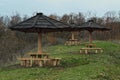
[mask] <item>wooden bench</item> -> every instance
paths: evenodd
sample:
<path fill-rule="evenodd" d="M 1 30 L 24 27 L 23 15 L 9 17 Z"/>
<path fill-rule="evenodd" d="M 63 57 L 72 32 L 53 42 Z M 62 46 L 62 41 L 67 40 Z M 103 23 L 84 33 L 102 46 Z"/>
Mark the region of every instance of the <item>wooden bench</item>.
<path fill-rule="evenodd" d="M 51 58 L 50 61 L 49 65 L 52 66 L 56 66 L 60 65 L 60 62 L 61 58 Z"/>
<path fill-rule="evenodd" d="M 43 59 L 39 58 L 18 58 L 19 62 L 20 60 L 20 65 L 26 67 L 30 67 L 36 65 L 40 67 L 45 66 L 50 60 L 51 59 L 47 59 L 41 58 Z"/>
<path fill-rule="evenodd" d="M 20 65 L 26 67 L 31 67 L 32 65 L 32 58 L 18 58 L 19 62 L 20 60 Z"/>
<path fill-rule="evenodd" d="M 50 59 L 46 59 L 42 58 L 41 59 L 39 58 L 35 58 L 31 60 L 33 60 L 33 65 L 35 65 L 41 67 L 46 66 L 50 61 Z"/>
<path fill-rule="evenodd" d="M 83 52 L 87 54 L 88 54 L 88 53 L 93 51 L 95 53 L 101 52 L 102 54 L 103 50 L 102 48 L 81 48 L 80 51 L 80 53 L 84 53 Z"/>
<path fill-rule="evenodd" d="M 35 58 L 33 61 L 33 64 L 40 66 L 38 67 L 49 66 L 56 66 L 60 65 L 60 62 L 61 58 L 56 58 L 44 59 Z"/>
<path fill-rule="evenodd" d="M 20 60 L 20 65 L 26 67 L 39 66 L 39 67 L 48 66 L 58 66 L 60 63 L 61 58 L 48 58 L 50 59 L 46 58 L 18 58 L 19 62 Z"/>
<path fill-rule="evenodd" d="M 79 45 L 80 43 L 81 42 L 77 39 L 71 40 L 71 39 L 67 41 L 66 40 L 65 45 Z"/>

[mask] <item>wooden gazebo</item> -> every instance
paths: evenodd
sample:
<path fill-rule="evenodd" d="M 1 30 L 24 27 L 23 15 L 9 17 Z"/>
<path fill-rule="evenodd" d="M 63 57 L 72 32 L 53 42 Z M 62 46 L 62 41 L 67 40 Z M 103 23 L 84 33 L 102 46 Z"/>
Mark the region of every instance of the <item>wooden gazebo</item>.
<path fill-rule="evenodd" d="M 103 51 L 103 49 L 101 48 L 96 47 L 96 44 L 93 44 L 92 41 L 92 32 L 95 31 L 107 31 L 111 30 L 99 24 L 94 22 L 93 20 L 89 20 L 89 21 L 84 23 L 79 26 L 76 27 L 78 27 L 82 30 L 86 30 L 89 31 L 89 44 L 86 44 L 86 47 L 88 48 L 82 48 L 80 49 L 80 53 L 85 52 L 86 54 L 90 52 L 98 53 L 98 51 L 102 53 Z"/>
<path fill-rule="evenodd" d="M 42 14 L 44 13 L 37 13 L 36 15 L 26 20 L 15 25 L 9 28 L 12 30 L 15 30 L 27 33 L 38 33 L 38 54 L 44 53 L 42 51 L 42 44 L 41 46 L 42 38 L 42 33 L 54 32 L 63 31 L 68 31 L 72 30 L 70 26 L 70 25 L 63 23 L 54 19 L 48 17 L 44 15 Z"/>
<path fill-rule="evenodd" d="M 89 42 L 91 45 L 92 41 L 92 32 L 95 31 L 107 31 L 111 30 L 106 27 L 97 23 L 92 20 L 88 20 L 90 21 L 83 23 L 79 26 L 76 27 L 82 29 L 80 30 L 85 30 L 89 31 Z"/>

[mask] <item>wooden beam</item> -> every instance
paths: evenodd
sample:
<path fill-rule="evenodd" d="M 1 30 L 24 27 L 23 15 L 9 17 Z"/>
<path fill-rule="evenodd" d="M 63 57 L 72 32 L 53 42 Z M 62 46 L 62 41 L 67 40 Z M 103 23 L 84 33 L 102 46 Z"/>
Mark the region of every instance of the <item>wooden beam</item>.
<path fill-rule="evenodd" d="M 38 33 L 38 54 L 42 54 L 42 33 Z"/>
<path fill-rule="evenodd" d="M 92 44 L 92 31 L 89 31 L 89 43 Z"/>
<path fill-rule="evenodd" d="M 72 35 L 71 39 L 74 40 L 75 39 L 75 35 L 74 32 L 71 32 Z"/>

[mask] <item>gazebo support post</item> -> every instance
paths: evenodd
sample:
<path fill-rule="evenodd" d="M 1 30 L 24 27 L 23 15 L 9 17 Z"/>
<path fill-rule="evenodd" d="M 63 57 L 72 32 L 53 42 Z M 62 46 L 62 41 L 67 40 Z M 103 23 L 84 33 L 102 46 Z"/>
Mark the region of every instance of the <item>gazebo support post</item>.
<path fill-rule="evenodd" d="M 72 36 L 71 39 L 74 40 L 75 39 L 74 36 L 74 32 L 71 32 Z"/>
<path fill-rule="evenodd" d="M 92 32 L 94 31 L 89 31 L 89 43 L 92 44 Z"/>
<path fill-rule="evenodd" d="M 38 34 L 38 54 L 42 54 L 42 33 L 40 31 Z"/>

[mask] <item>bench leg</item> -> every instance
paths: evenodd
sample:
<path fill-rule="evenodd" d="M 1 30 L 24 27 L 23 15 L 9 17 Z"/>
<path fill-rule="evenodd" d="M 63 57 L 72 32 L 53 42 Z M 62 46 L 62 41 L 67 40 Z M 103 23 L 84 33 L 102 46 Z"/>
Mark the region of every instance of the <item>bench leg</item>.
<path fill-rule="evenodd" d="M 43 62 L 44 61 L 40 60 L 38 65 L 40 66 L 38 67 L 42 67 L 43 66 Z"/>
<path fill-rule="evenodd" d="M 57 66 L 60 65 L 60 60 L 57 60 L 56 66 L 57 64 Z"/>
<path fill-rule="evenodd" d="M 26 67 L 29 67 L 30 62 L 28 61 L 30 60 L 26 60 Z"/>
<path fill-rule="evenodd" d="M 55 60 L 53 65 L 56 66 L 57 64 L 57 60 Z"/>
<path fill-rule="evenodd" d="M 88 54 L 88 50 L 85 50 L 85 53 Z"/>
<path fill-rule="evenodd" d="M 24 61 L 20 61 L 20 65 L 23 66 L 24 66 Z"/>
<path fill-rule="evenodd" d="M 48 60 L 44 60 L 43 63 L 46 67 L 46 64 L 47 66 Z"/>
<path fill-rule="evenodd" d="M 32 60 L 26 60 L 26 67 L 31 67 L 32 65 Z"/>
<path fill-rule="evenodd" d="M 95 50 L 95 53 L 98 53 L 98 50 Z"/>
<path fill-rule="evenodd" d="M 103 50 L 99 50 L 101 51 L 102 54 L 103 52 Z"/>
<path fill-rule="evenodd" d="M 56 60 L 51 60 L 51 66 L 56 66 Z"/>
<path fill-rule="evenodd" d="M 82 50 L 80 50 L 80 53 L 82 53 Z"/>
<path fill-rule="evenodd" d="M 26 62 L 25 61 L 21 61 L 20 64 L 21 66 L 25 66 Z"/>
<path fill-rule="evenodd" d="M 25 67 L 27 67 L 27 60 L 25 60 Z"/>
<path fill-rule="evenodd" d="M 33 61 L 31 59 L 30 62 L 30 68 L 32 65 Z"/>

